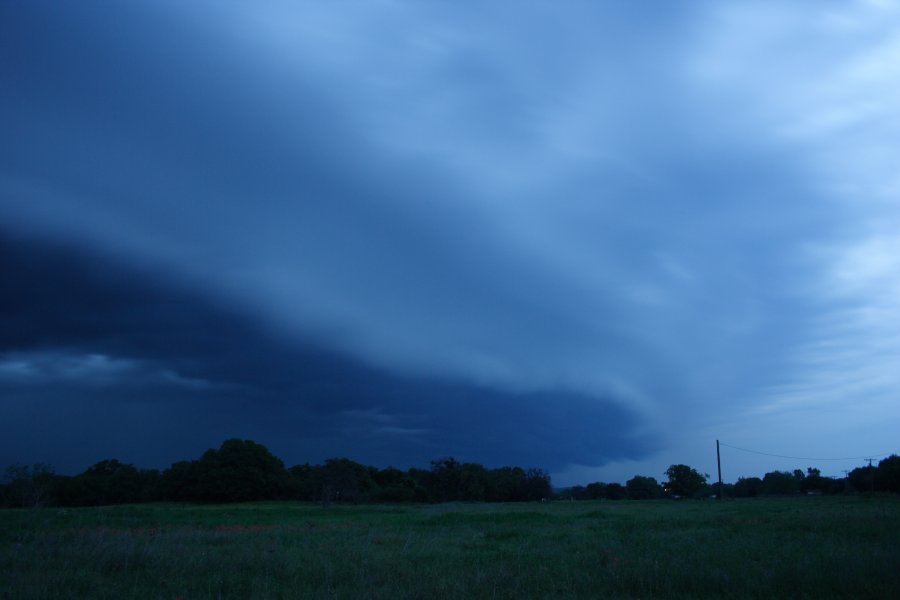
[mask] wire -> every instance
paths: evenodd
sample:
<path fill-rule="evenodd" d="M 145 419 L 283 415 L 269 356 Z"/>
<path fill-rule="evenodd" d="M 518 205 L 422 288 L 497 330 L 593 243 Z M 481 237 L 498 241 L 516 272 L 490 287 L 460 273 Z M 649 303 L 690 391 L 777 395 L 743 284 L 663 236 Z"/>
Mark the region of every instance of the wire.
<path fill-rule="evenodd" d="M 861 460 L 873 459 L 887 457 L 893 453 L 884 453 L 880 454 L 854 457 L 832 458 L 801 457 L 780 455 L 756 451 L 743 448 L 720 442 L 719 443 L 720 445 L 741 451 L 756 454 L 773 457 L 798 460 L 827 461 Z"/>

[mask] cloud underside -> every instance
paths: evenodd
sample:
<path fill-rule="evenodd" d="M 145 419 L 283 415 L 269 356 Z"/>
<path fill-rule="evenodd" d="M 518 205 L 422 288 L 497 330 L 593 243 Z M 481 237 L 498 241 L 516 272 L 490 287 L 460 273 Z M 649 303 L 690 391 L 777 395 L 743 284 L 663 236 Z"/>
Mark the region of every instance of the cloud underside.
<path fill-rule="evenodd" d="M 10 414 L 4 453 L 59 438 L 58 449 L 101 444 L 105 432 L 126 449 L 131 435 L 201 450 L 232 434 L 257 437 L 291 460 L 316 460 L 339 453 L 375 463 L 420 464 L 436 455 L 543 466 L 633 464 L 655 451 L 726 431 L 739 438 L 764 432 L 806 447 L 776 453 L 810 455 L 823 429 L 849 446 L 869 436 L 887 440 L 895 423 L 900 289 L 898 182 L 900 10 L 893 1 L 797 6 L 774 2 L 697 3 L 672 9 L 578 3 L 561 7 L 465 7 L 436 3 L 376 2 L 349 13 L 340 6 L 250 2 L 58 7 L 13 2 L 0 5 L 0 77 L 9 84 L 0 100 L 0 128 L 10 143 L 0 145 L 1 385 Z"/>
<path fill-rule="evenodd" d="M 0 344 L 0 379 L 4 410 L 3 453 L 12 457 L 29 447 L 35 456 L 66 452 L 65 466 L 75 468 L 113 448 L 134 460 L 159 466 L 216 444 L 226 435 L 265 440 L 288 462 L 319 461 L 332 456 L 346 456 L 378 465 L 425 466 L 429 460 L 446 455 L 489 464 L 522 464 L 556 468 L 573 460 L 599 464 L 619 456 L 646 453 L 652 446 L 635 433 L 636 418 L 611 399 L 555 390 L 516 393 L 445 380 L 397 375 L 372 367 L 310 340 L 284 339 L 256 319 L 192 292 L 165 283 L 153 272 L 131 269 L 67 247 L 50 247 L 6 238 L 0 244 L 4 295 L 0 305 L 6 324 Z"/>

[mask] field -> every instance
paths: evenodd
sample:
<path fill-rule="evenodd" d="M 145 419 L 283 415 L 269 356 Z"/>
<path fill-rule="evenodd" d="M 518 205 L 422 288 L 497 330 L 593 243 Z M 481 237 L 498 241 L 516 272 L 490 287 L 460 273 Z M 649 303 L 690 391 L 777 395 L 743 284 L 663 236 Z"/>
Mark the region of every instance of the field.
<path fill-rule="evenodd" d="M 76 509 L 9 509 L 0 511 L 0 596 L 4 599 L 56 598 L 163 599 L 276 598 L 725 598 L 900 598 L 900 499 L 893 497 L 762 498 L 730 501 L 563 502 L 540 504 L 469 504 L 397 506 L 331 506 L 289 503 L 206 506 L 158 504 Z"/>

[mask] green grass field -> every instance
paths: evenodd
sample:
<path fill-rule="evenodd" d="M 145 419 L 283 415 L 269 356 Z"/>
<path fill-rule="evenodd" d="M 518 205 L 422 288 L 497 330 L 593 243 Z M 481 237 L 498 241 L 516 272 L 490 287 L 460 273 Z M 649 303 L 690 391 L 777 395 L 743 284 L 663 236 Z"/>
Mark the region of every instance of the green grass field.
<path fill-rule="evenodd" d="M 0 595 L 4 599 L 53 598 L 168 599 L 269 598 L 775 598 L 900 598 L 900 498 L 822 497 L 728 501 L 564 502 L 543 504 L 374 506 L 322 506 L 291 503 L 264 503 L 226 506 L 144 505 L 76 509 L 9 509 L 0 511 Z"/>

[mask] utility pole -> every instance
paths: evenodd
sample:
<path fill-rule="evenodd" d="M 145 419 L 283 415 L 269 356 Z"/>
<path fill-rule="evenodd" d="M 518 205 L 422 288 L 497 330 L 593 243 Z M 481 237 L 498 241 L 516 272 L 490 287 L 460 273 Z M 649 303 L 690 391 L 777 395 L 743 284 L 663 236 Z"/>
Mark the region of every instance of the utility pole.
<path fill-rule="evenodd" d="M 720 452 L 719 441 L 717 438 L 716 443 L 717 458 L 718 480 L 718 499 L 722 501 L 723 495 L 723 488 L 721 472 L 721 467 Z"/>

